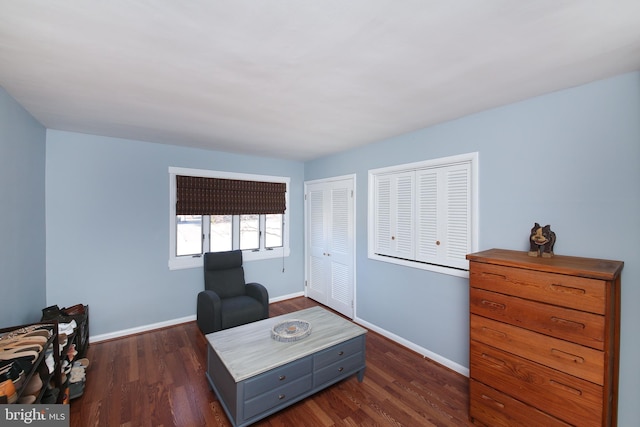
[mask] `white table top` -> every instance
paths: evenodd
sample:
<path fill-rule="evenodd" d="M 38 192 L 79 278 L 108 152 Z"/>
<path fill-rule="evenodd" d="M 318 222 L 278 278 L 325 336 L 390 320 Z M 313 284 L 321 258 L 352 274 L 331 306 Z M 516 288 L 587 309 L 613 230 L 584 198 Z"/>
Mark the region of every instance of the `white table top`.
<path fill-rule="evenodd" d="M 206 335 L 209 344 L 218 355 L 236 382 L 238 382 L 304 357 L 366 333 L 365 329 L 347 320 L 320 307 L 314 307 L 216 332 Z M 274 325 L 284 320 L 305 320 L 311 324 L 311 331 L 310 335 L 298 341 L 290 342 L 280 342 L 271 338 L 271 330 Z"/>

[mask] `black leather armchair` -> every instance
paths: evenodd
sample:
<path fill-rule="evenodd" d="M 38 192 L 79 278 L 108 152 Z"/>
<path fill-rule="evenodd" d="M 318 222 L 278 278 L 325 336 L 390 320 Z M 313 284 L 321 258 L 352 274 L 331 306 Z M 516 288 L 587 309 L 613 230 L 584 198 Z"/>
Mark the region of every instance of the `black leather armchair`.
<path fill-rule="evenodd" d="M 244 272 L 242 264 L 242 252 L 238 250 L 224 252 L 210 252 L 204 254 L 204 278 L 205 290 L 198 294 L 197 303 L 197 324 L 201 331 L 205 334 L 268 318 L 269 314 L 269 302 L 268 293 L 265 287 L 258 283 L 251 283 L 245 284 Z"/>

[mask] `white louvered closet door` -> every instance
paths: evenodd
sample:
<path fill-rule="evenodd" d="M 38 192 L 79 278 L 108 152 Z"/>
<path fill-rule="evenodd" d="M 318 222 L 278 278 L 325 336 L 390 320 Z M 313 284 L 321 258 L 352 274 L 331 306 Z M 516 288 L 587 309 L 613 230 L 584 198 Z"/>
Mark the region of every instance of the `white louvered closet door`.
<path fill-rule="evenodd" d="M 327 295 L 326 283 L 327 279 L 325 271 L 327 230 L 325 228 L 325 191 L 322 187 L 314 185 L 309 187 L 306 192 L 305 214 L 307 217 L 306 248 L 307 246 L 307 269 L 306 292 L 308 297 L 322 303 L 326 303 Z"/>
<path fill-rule="evenodd" d="M 375 207 L 376 237 L 375 249 L 378 254 L 408 259 L 414 259 L 414 179 L 415 173 L 411 171 L 391 174 L 379 177 L 376 183 L 375 195 L 376 199 Z"/>
<path fill-rule="evenodd" d="M 460 164 L 444 167 L 416 171 L 417 201 L 416 211 L 417 221 L 416 240 L 416 260 L 433 264 L 448 265 L 460 268 L 466 268 L 466 254 L 471 252 L 471 242 L 469 238 L 471 223 L 470 211 L 471 207 L 470 180 L 470 168 L 468 164 Z"/>
<path fill-rule="evenodd" d="M 306 204 L 305 215 L 307 219 L 307 296 L 351 318 L 353 317 L 354 281 L 354 206 L 353 178 L 330 181 L 324 181 L 306 185 Z"/>

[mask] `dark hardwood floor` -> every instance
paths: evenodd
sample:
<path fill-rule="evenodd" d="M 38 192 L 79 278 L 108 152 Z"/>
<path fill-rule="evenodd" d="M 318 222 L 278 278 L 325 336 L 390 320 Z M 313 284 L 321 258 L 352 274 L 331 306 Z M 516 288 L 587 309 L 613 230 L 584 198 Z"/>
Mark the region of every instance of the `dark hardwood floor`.
<path fill-rule="evenodd" d="M 91 344 L 87 355 L 91 362 L 87 372 L 87 382 L 83 396 L 72 401 L 70 409 L 71 427 L 106 426 L 231 426 L 226 415 L 205 379 L 206 361 L 206 341 L 194 322 L 113 340 Z M 353 376 L 255 424 L 259 427 L 292 426 L 470 426 L 468 419 L 468 379 L 461 375 L 423 357 L 373 332 L 367 334 L 366 355 L 367 370 L 362 384 Z M 301 297 L 272 304 L 270 314 L 275 316 L 317 305 L 313 300 Z"/>

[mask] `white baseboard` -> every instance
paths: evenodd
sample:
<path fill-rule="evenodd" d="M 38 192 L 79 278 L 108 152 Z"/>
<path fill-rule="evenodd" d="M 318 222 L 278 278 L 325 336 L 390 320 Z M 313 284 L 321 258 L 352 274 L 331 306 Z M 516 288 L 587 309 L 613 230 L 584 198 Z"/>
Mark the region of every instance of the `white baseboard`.
<path fill-rule="evenodd" d="M 184 317 L 142 326 L 94 336 L 89 336 L 89 342 L 94 343 L 107 340 L 124 337 L 130 335 L 141 333 L 189 322 L 196 320 L 196 315 L 192 315 Z M 304 292 L 300 292 L 269 299 L 269 304 L 297 297 L 304 296 Z"/>
<path fill-rule="evenodd" d="M 113 332 L 89 337 L 89 342 L 93 343 L 122 337 L 126 336 L 163 328 L 180 324 L 195 321 L 197 317 L 193 315 L 185 317 L 147 325 Z"/>
<path fill-rule="evenodd" d="M 432 360 L 464 376 L 469 377 L 469 369 L 440 355 L 428 350 L 392 333 L 359 318 L 355 318 L 354 321 L 362 326 L 374 331 L 395 342 L 416 352 L 424 357 Z"/>
<path fill-rule="evenodd" d="M 274 298 L 270 298 L 269 301 L 270 304 L 273 303 L 282 301 L 290 299 L 299 297 L 304 296 L 304 292 L 302 291 L 278 297 Z"/>

